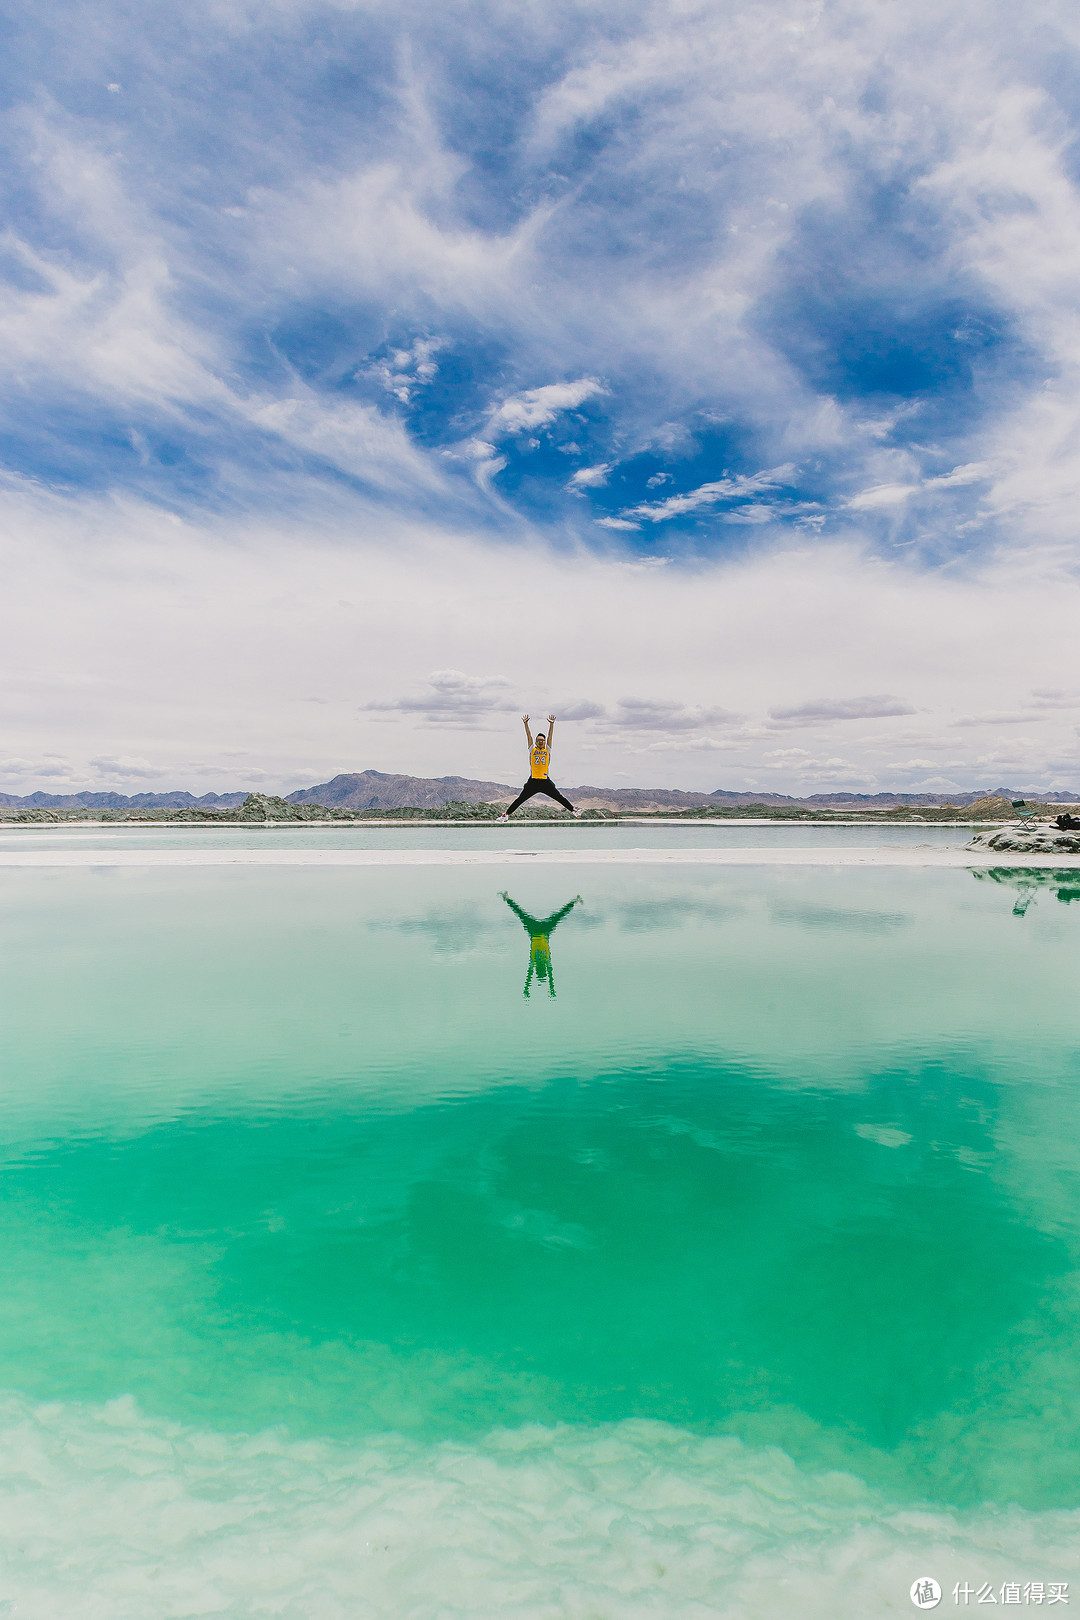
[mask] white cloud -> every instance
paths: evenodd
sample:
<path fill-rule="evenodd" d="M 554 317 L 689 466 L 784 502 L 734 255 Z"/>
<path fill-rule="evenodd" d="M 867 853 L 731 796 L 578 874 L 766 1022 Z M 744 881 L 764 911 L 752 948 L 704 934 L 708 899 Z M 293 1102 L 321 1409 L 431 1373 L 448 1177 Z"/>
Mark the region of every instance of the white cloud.
<path fill-rule="evenodd" d="M 178 313 L 176 279 L 159 229 L 125 186 L 124 166 L 119 157 L 81 139 L 42 106 L 16 116 L 17 134 L 33 149 L 32 181 L 41 187 L 45 215 L 69 248 L 58 252 L 47 230 L 44 247 L 12 228 L 4 232 L 1 246 L 31 272 L 37 286 L 19 289 L 7 281 L 0 290 L 0 363 L 19 388 L 49 389 L 61 377 L 68 386 L 111 403 L 216 406 L 230 398 L 219 335 Z"/>
<path fill-rule="evenodd" d="M 845 699 L 818 699 L 791 706 L 771 708 L 769 712 L 771 720 L 787 725 L 804 725 L 825 722 L 858 720 L 868 718 L 909 715 L 917 712 L 916 708 L 904 699 L 885 694 Z"/>
<path fill-rule="evenodd" d="M 141 169 L 112 129 L 43 101 L 16 116 L 29 157 L 23 179 L 40 186 L 41 239 L 21 227 L 12 249 L 45 290 L 10 293 L 0 314 L 2 348 L 12 374 L 106 402 L 224 413 L 386 490 L 435 490 L 447 468 L 372 417 L 311 397 L 286 363 L 276 384 L 237 380 L 253 324 L 268 338 L 297 309 L 366 310 L 412 334 L 372 369 L 391 400 L 408 405 L 439 365 L 432 325 L 481 333 L 514 357 L 507 398 L 472 429 L 491 451 L 469 462 L 483 490 L 502 468 L 498 439 L 538 428 L 608 387 L 629 439 L 681 451 L 691 434 L 681 417 L 733 423 L 804 465 L 820 452 L 843 461 L 848 516 L 901 520 L 912 493 L 953 494 L 957 504 L 986 479 L 985 512 L 1030 540 L 1057 535 L 1070 546 L 1080 465 L 1080 346 L 1074 293 L 1080 262 L 1080 209 L 1069 158 L 1070 105 L 1023 42 L 1002 53 L 1012 18 L 1002 4 L 963 8 L 947 25 L 925 0 L 898 9 L 866 4 L 838 18 L 783 0 L 771 8 L 657 8 L 630 16 L 601 5 L 584 34 L 560 34 L 563 67 L 537 91 L 507 150 L 519 167 L 511 210 L 476 207 L 484 181 L 453 128 L 443 36 L 431 39 L 424 66 L 403 65 L 374 124 L 311 153 L 287 115 L 262 120 L 258 170 L 212 206 L 200 195 L 186 217 L 164 141 Z M 999 391 L 984 378 L 965 462 L 938 476 L 890 460 L 886 444 L 919 405 L 843 404 L 806 380 L 760 318 L 815 212 L 857 236 L 859 197 L 870 174 L 927 212 L 926 279 L 912 295 L 962 279 L 974 302 L 992 304 L 1026 347 L 1031 365 Z M 207 56 L 281 25 L 281 11 L 222 13 L 206 18 Z M 1040 13 L 1050 59 L 1068 61 L 1076 43 L 1069 12 L 1054 5 Z M 165 131 L 183 121 L 185 58 L 156 81 Z M 683 198 L 695 229 L 649 237 L 645 208 Z M 579 184 L 563 188 L 560 161 L 582 130 L 594 152 Z M 113 86 L 103 54 L 112 8 L 105 7 L 87 46 L 96 82 Z M 852 252 L 870 297 L 890 289 L 856 241 Z M 728 514 L 734 525 L 769 527 L 765 502 Z M 679 513 L 653 501 L 639 521 L 659 523 Z M 253 145 L 247 121 L 221 169 Z M 708 506 L 714 480 L 678 499 Z M 573 379 L 521 390 L 516 381 L 541 375 Z M 207 95 L 215 138 L 232 132 Z M 617 133 L 628 114 L 639 134 L 630 148 Z M 932 543 L 954 538 L 950 519 L 940 520 Z M 624 378 L 651 379 L 631 400 Z M 614 536 L 628 517 L 601 519 Z M 888 97 L 875 97 L 887 63 Z M 528 14 L 514 23 L 531 40 Z"/>
<path fill-rule="evenodd" d="M 320 457 L 369 484 L 388 491 L 420 488 L 448 493 L 446 482 L 437 464 L 419 452 L 400 423 L 365 404 L 354 401 L 327 402 L 308 389 L 283 399 L 266 400 L 254 399 L 244 408 L 252 424 L 297 448 Z M 476 462 L 490 469 L 490 463 L 479 455 Z"/>
<path fill-rule="evenodd" d="M 1080 367 L 1075 288 L 1080 261 L 1080 208 L 1070 160 L 1071 105 L 1045 63 L 1072 61 L 1076 36 L 1067 7 L 1042 8 L 1038 48 L 1017 40 L 1005 5 L 964 6 L 946 21 L 924 0 L 899 8 L 862 4 L 842 16 L 781 0 L 762 8 L 595 8 L 579 33 L 519 10 L 507 52 L 562 63 L 554 80 L 539 81 L 507 146 L 514 204 L 484 210 L 483 176 L 453 127 L 454 63 L 437 28 L 418 67 L 406 51 L 373 123 L 313 144 L 276 102 L 261 123 L 230 125 L 219 86 L 199 107 L 233 190 L 183 206 L 194 175 L 181 142 L 190 59 L 157 62 L 161 144 L 144 128 L 142 166 L 116 129 L 42 100 L 16 116 L 27 159 L 20 181 L 40 186 L 40 241 L 28 224 L 13 247 L 46 290 L 10 293 L 0 323 L 9 372 L 106 401 L 217 411 L 246 422 L 252 381 L 236 381 L 253 326 L 269 339 L 295 310 L 376 311 L 374 330 L 450 328 L 479 332 L 514 357 L 508 397 L 479 431 L 496 438 L 546 425 L 604 377 L 636 445 L 686 442 L 685 416 L 734 423 L 805 465 L 812 453 L 839 457 L 851 514 L 900 518 L 911 494 L 990 484 L 984 510 L 1030 540 L 1056 535 L 1071 545 L 1080 459 Z M 913 196 L 927 219 L 911 296 L 962 282 L 966 297 L 997 310 L 1029 354 L 1022 377 L 981 381 L 967 462 L 937 477 L 875 459 L 917 405 L 843 404 L 806 380 L 761 317 L 815 216 L 849 237 L 868 298 L 889 293 L 888 277 L 858 243 L 859 197 L 876 184 L 889 185 L 899 206 Z M 306 403 L 307 420 L 285 408 L 284 440 L 353 472 L 389 457 L 377 487 L 390 488 L 406 463 L 393 435 Z M 201 68 L 283 26 L 282 9 L 216 8 L 200 32 Z M 393 401 L 409 403 L 438 362 L 427 334 L 390 351 L 381 380 Z M 108 30 L 124 26 L 110 6 L 66 49 L 84 50 L 96 84 L 108 84 Z M 283 381 L 256 387 L 255 412 L 289 405 L 300 384 L 283 361 Z M 649 231 L 650 210 L 683 201 L 669 233 Z M 561 159 L 590 149 L 579 183 L 563 185 Z M 474 464 L 481 487 L 489 488 L 499 459 L 492 453 Z M 528 52 L 537 28 L 563 55 Z M 521 391 L 519 376 L 576 378 Z M 754 503 L 731 520 L 768 526 Z M 651 379 L 628 405 L 624 377 Z M 369 8 L 344 7 L 345 24 L 359 27 Z M 630 115 L 638 136 L 628 145 L 620 121 Z"/>
<path fill-rule="evenodd" d="M 363 706 L 368 712 L 419 716 L 429 723 L 474 724 L 486 716 L 516 708 L 516 703 L 507 696 L 512 683 L 502 675 L 471 675 L 457 669 L 445 669 L 429 674 L 424 690 L 396 698 L 370 701 Z"/>
<path fill-rule="evenodd" d="M 606 393 L 608 389 L 595 377 L 585 377 L 572 382 L 555 383 L 523 391 L 504 400 L 488 416 L 487 431 L 495 439 L 548 425 L 561 413 L 575 408 L 589 399 Z"/>
<path fill-rule="evenodd" d="M 1070 709 L 1080 707 L 1080 693 L 1056 689 L 1044 689 L 1033 692 L 1027 706 L 1034 709 Z"/>
<path fill-rule="evenodd" d="M 961 716 L 951 722 L 952 726 L 959 728 L 969 728 L 990 725 L 1007 725 L 1030 722 L 1031 716 L 1029 712 L 1017 712 L 1000 711 L 996 712 Z"/>
<path fill-rule="evenodd" d="M 574 473 L 568 483 L 568 487 L 579 490 L 589 488 L 601 487 L 607 483 L 611 470 L 610 463 L 600 463 L 595 465 L 579 469 Z"/>
<path fill-rule="evenodd" d="M 703 484 L 686 494 L 671 496 L 661 501 L 641 503 L 626 509 L 626 515 L 654 523 L 666 521 L 674 517 L 722 502 L 738 499 L 758 491 L 775 488 L 792 481 L 795 471 L 791 463 L 755 474 L 723 479 Z"/>
<path fill-rule="evenodd" d="M 0 775 L 5 781 L 20 782 L 27 780 L 49 783 L 54 790 L 57 782 L 69 785 L 77 781 L 80 773 L 77 765 L 66 758 L 54 754 L 44 753 L 40 755 L 27 757 L 9 756 L 0 761 Z"/>
<path fill-rule="evenodd" d="M 851 759 L 836 756 L 820 755 L 809 755 L 794 767 L 794 771 L 804 778 L 808 776 L 818 785 L 824 787 L 835 786 L 842 782 L 850 783 L 853 773 L 857 768 Z M 775 758 L 766 758 L 761 768 L 779 773 L 790 780 L 793 772 L 793 762 Z M 781 785 L 774 780 L 774 791 Z"/>
<path fill-rule="evenodd" d="M 741 524 L 755 526 L 771 521 L 782 513 L 782 508 L 759 503 L 740 507 L 724 515 L 724 522 L 732 524 Z"/>
<path fill-rule="evenodd" d="M 558 719 L 570 722 L 595 719 L 603 716 L 606 712 L 604 706 L 591 700 L 582 699 L 556 705 L 555 712 Z"/>
<path fill-rule="evenodd" d="M 902 505 L 912 497 L 925 491 L 964 487 L 989 480 L 994 470 L 987 461 L 956 466 L 949 474 L 926 478 L 918 482 L 891 482 L 870 487 L 848 500 L 847 508 L 857 511 L 868 511 Z"/>
<path fill-rule="evenodd" d="M 688 757 L 701 753 L 726 752 L 738 752 L 742 745 L 738 740 L 731 738 L 719 739 L 708 736 L 680 736 L 665 737 L 630 750 L 638 755 L 661 754 L 676 754 Z"/>
<path fill-rule="evenodd" d="M 448 346 L 448 339 L 441 337 L 417 338 L 410 346 L 393 350 L 386 358 L 367 368 L 363 374 L 373 377 L 382 387 L 402 404 L 408 404 L 419 389 L 429 386 L 436 376 L 439 368 L 435 356 Z"/>
<path fill-rule="evenodd" d="M 926 489 L 956 487 L 985 481 L 992 476 L 994 470 L 990 463 L 980 462 L 958 466 L 948 474 L 925 480 L 922 487 Z"/>
<path fill-rule="evenodd" d="M 506 458 L 498 454 L 494 445 L 482 439 L 474 438 L 459 446 L 456 451 L 443 451 L 445 457 L 455 459 L 463 459 L 472 464 L 474 477 L 478 485 L 485 490 L 490 490 L 493 478 L 507 466 Z"/>
<path fill-rule="evenodd" d="M 984 786 L 995 767 L 983 748 L 965 758 L 957 740 L 980 735 L 950 726 L 958 712 L 1012 712 L 1018 690 L 1069 694 L 1080 586 L 1052 555 L 930 575 L 838 545 L 794 547 L 721 563 L 639 570 L 600 556 L 483 542 L 463 531 L 405 524 L 353 505 L 344 545 L 342 512 L 333 508 L 270 526 L 240 519 L 179 523 L 149 505 L 0 488 L 0 675 L 10 699 L 6 739 L 10 757 L 27 763 L 4 776 L 8 792 L 57 783 L 94 787 L 88 759 L 149 761 L 180 788 L 194 776 L 215 791 L 242 786 L 258 772 L 276 789 L 363 767 L 509 780 L 520 762 L 520 711 L 562 713 L 560 779 L 614 781 L 629 748 L 645 747 L 629 775 L 645 785 L 752 787 L 765 769 L 784 791 L 840 781 L 852 788 L 904 785 L 897 739 L 911 731 L 910 757 L 933 758 L 943 741 L 949 753 L 942 766 L 959 786 Z M 1076 757 L 1076 710 L 1031 709 L 1015 768 L 1030 782 L 1050 763 Z M 847 767 L 826 743 L 808 742 L 806 760 L 764 758 L 793 724 L 824 731 L 844 718 Z M 850 725 L 880 708 L 919 713 L 918 723 Z M 807 692 L 904 693 L 902 700 L 791 698 Z M 335 699 L 325 704 L 296 703 L 298 669 L 307 692 Z M 773 711 L 796 715 L 794 721 L 736 721 Z M 620 701 L 639 694 L 644 659 L 650 686 L 635 705 Z"/>
<path fill-rule="evenodd" d="M 93 771 L 107 778 L 116 778 L 127 781 L 134 780 L 155 780 L 167 773 L 160 768 L 154 766 L 144 758 L 105 755 L 90 758 L 88 764 Z"/>
<path fill-rule="evenodd" d="M 918 492 L 920 486 L 915 484 L 899 484 L 893 483 L 872 487 L 851 498 L 847 504 L 852 510 L 871 510 L 899 505 Z"/>
<path fill-rule="evenodd" d="M 743 718 L 719 708 L 692 707 L 680 702 L 660 699 L 631 698 L 620 698 L 615 707 L 605 716 L 605 723 L 613 727 L 639 731 L 653 730 L 666 732 L 693 731 L 712 725 L 735 723 Z"/>

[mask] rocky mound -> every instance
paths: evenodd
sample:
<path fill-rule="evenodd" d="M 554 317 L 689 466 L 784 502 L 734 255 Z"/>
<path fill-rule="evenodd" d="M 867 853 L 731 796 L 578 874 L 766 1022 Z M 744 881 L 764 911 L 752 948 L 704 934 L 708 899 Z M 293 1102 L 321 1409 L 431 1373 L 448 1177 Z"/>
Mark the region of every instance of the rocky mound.
<path fill-rule="evenodd" d="M 989 795 L 978 799 L 963 808 L 962 814 L 968 819 L 1009 820 L 1014 819 L 1014 811 L 1010 800 L 1000 796 Z"/>
<path fill-rule="evenodd" d="M 226 815 L 224 819 L 246 821 L 275 821 L 279 820 L 298 821 L 326 818 L 328 812 L 321 806 L 295 805 L 278 796 L 253 792 L 248 794 L 237 810 Z"/>
<path fill-rule="evenodd" d="M 1043 854 L 1080 854 L 1080 831 L 1062 832 L 1051 824 L 1039 824 L 1033 827 L 1008 827 L 993 833 L 979 833 L 972 841 L 972 846 L 1016 853 Z"/>

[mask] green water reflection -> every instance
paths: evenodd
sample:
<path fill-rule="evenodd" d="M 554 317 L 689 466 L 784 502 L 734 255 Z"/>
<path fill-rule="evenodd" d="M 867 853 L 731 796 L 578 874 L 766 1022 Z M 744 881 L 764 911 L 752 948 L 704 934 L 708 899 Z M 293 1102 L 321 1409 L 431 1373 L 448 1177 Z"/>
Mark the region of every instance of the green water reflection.
<path fill-rule="evenodd" d="M 517 905 L 477 874 L 457 874 L 439 890 L 326 886 L 315 895 L 264 877 L 191 893 L 180 884 L 23 887 L 25 930 L 5 961 L 6 1139 L 0 1223 L 6 1285 L 0 1321 L 0 1383 L 41 1396 L 104 1399 L 130 1391 L 150 1409 L 218 1428 L 284 1423 L 306 1434 L 393 1428 L 437 1436 L 501 1424 L 649 1417 L 776 1441 L 800 1456 L 853 1468 L 911 1496 L 1071 1504 L 1080 1460 L 1080 1153 L 1074 1148 L 1078 1074 L 1073 984 L 1078 918 L 1064 906 L 1012 915 L 1018 884 L 954 874 L 830 874 L 689 881 L 595 876 L 584 906 Z M 520 923 L 531 938 L 527 986 L 546 989 L 544 1014 L 520 996 Z M 569 913 L 556 1004 L 545 942 Z M 147 905 L 164 944 L 151 962 L 136 944 Z M 234 968 L 222 1000 L 208 1000 L 222 972 L 219 929 Z M 293 924 L 267 947 L 266 908 Z M 200 1064 L 196 1093 L 169 1095 Z"/>
<path fill-rule="evenodd" d="M 514 914 L 518 917 L 530 938 L 530 957 L 523 993 L 528 999 L 534 979 L 539 987 L 546 985 L 550 997 L 554 998 L 556 993 L 550 946 L 550 936 L 561 921 L 568 916 L 581 901 L 580 895 L 543 918 L 535 918 L 515 902 L 504 890 L 501 897 Z"/>
<path fill-rule="evenodd" d="M 1023 917 L 1031 905 L 1041 896 L 1052 896 L 1060 903 L 1069 904 L 1080 899 L 1080 868 L 1064 869 L 1041 869 L 1021 870 L 1006 868 L 994 868 L 973 871 L 972 876 L 978 881 L 998 884 L 1015 892 L 1016 900 L 1013 909 L 1013 916 Z"/>

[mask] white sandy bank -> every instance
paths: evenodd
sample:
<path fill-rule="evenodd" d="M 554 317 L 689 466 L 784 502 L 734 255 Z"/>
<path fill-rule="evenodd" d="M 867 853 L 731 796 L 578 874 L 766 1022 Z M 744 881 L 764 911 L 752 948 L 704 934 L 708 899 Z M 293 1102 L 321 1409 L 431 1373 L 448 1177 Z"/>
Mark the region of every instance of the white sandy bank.
<path fill-rule="evenodd" d="M 146 1416 L 126 1397 L 96 1409 L 8 1397 L 0 1403 L 0 1448 L 5 1462 L 1 1613 L 43 1620 L 148 1620 L 152 1616 L 215 1616 L 278 1620 L 644 1620 L 860 1620 L 913 1613 L 907 1593 L 914 1577 L 932 1573 L 949 1594 L 957 1581 L 1073 1580 L 1077 1570 L 1077 1513 L 985 1508 L 962 1512 L 892 1504 L 850 1473 L 801 1471 L 778 1447 L 751 1447 L 730 1436 L 701 1437 L 658 1422 L 635 1420 L 594 1428 L 528 1426 L 467 1440 L 427 1444 L 394 1434 L 348 1443 L 288 1440 L 283 1434 L 230 1435 L 193 1430 Z"/>

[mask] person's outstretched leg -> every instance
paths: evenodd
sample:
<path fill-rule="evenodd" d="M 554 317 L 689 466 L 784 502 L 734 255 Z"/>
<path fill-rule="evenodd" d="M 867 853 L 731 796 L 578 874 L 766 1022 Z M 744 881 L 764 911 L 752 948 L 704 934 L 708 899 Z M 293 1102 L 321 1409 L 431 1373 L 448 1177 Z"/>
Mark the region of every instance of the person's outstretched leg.
<path fill-rule="evenodd" d="M 574 807 L 560 792 L 549 779 L 537 779 L 535 790 L 544 793 L 555 800 L 570 812 L 574 814 Z"/>
<path fill-rule="evenodd" d="M 545 791 L 545 783 L 540 779 L 530 778 L 525 784 L 521 792 L 503 814 L 510 816 L 524 803 L 538 792 Z"/>

